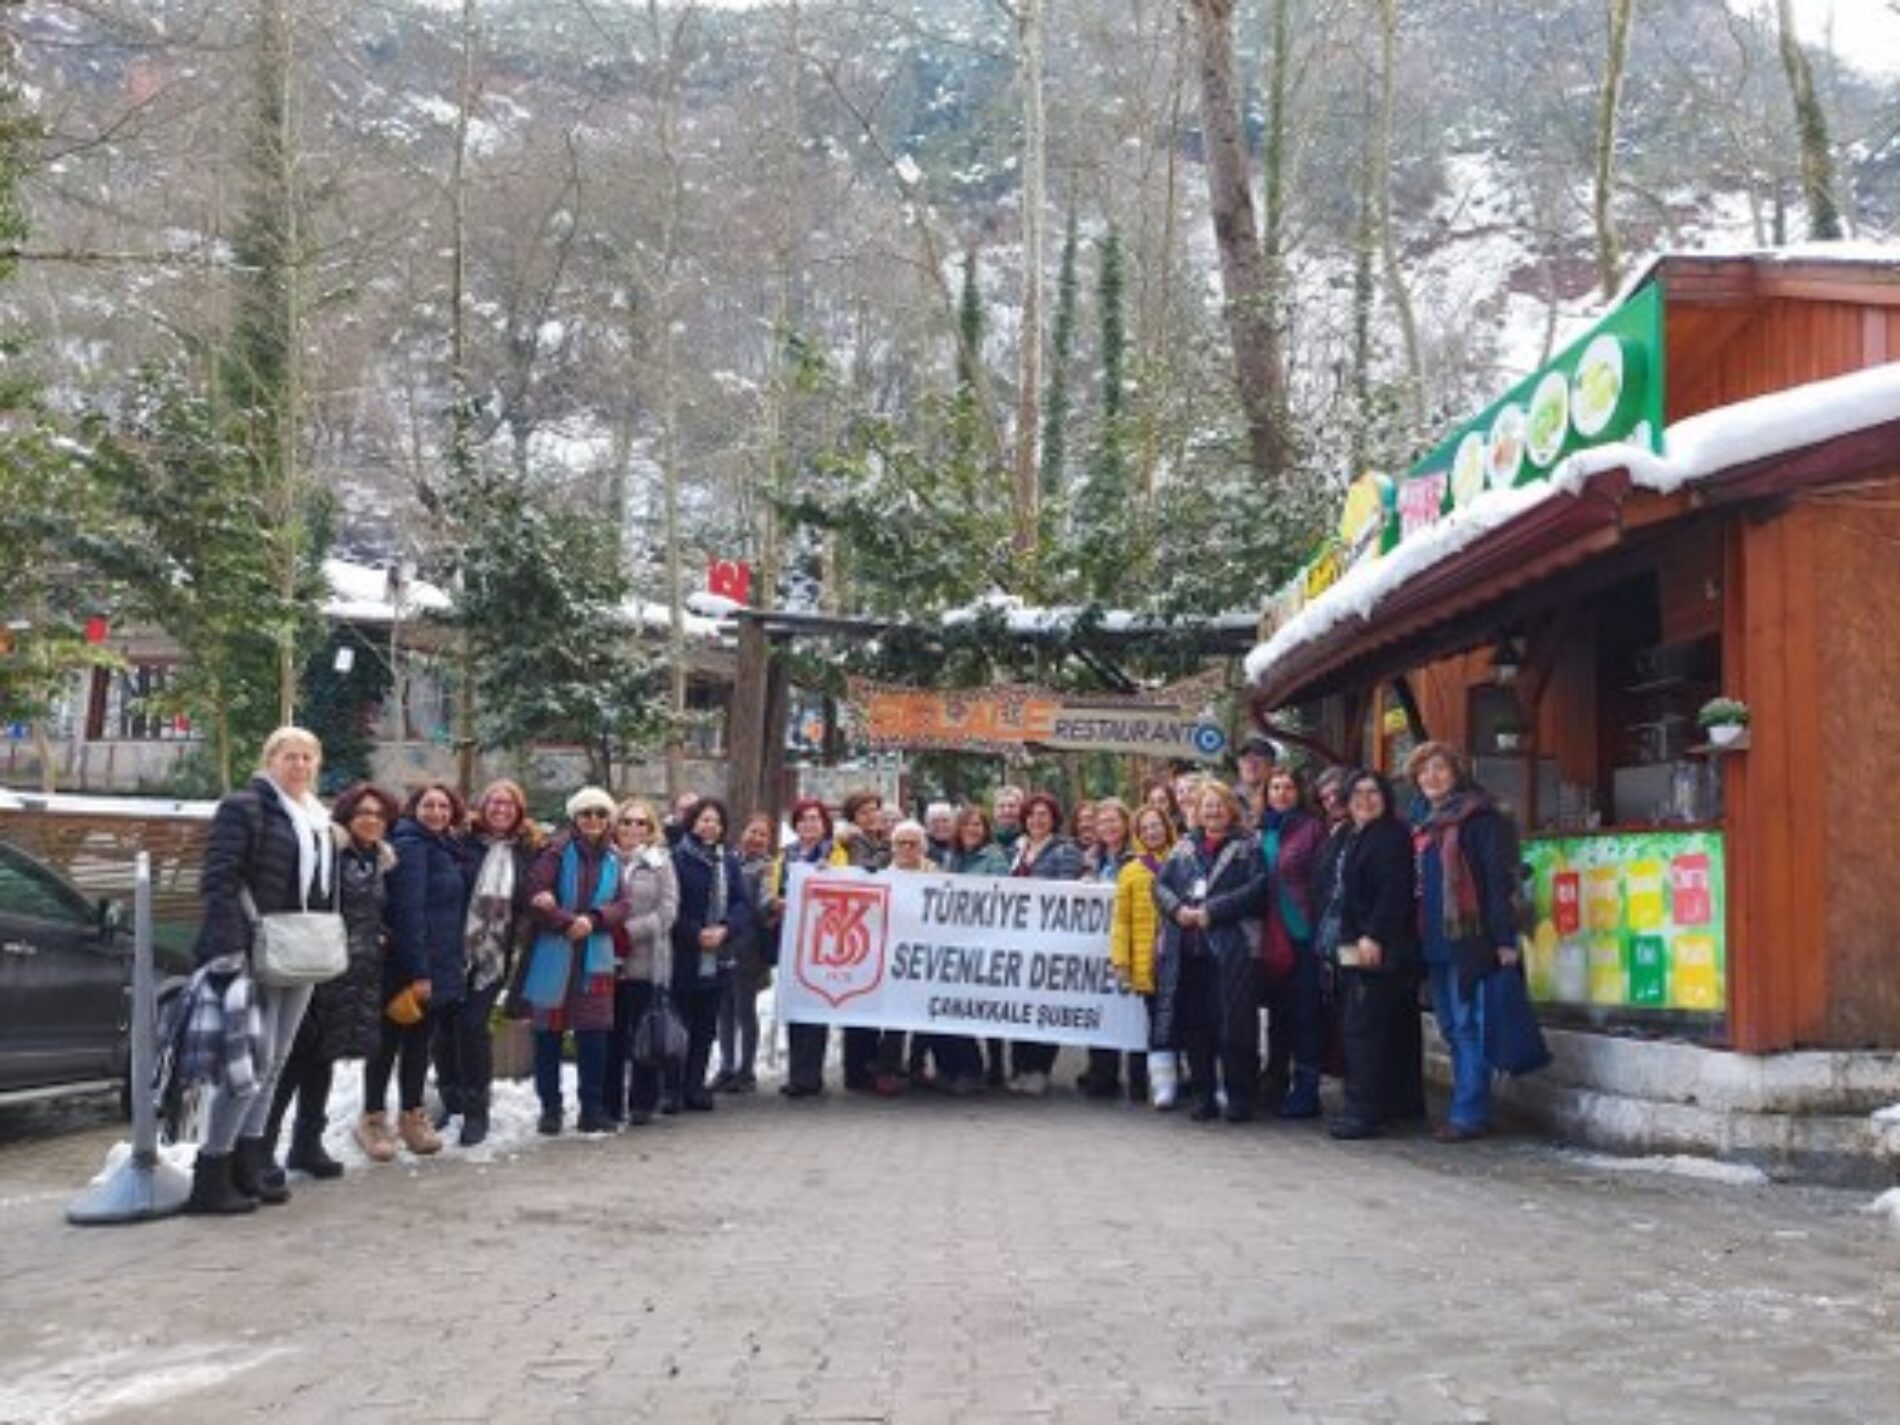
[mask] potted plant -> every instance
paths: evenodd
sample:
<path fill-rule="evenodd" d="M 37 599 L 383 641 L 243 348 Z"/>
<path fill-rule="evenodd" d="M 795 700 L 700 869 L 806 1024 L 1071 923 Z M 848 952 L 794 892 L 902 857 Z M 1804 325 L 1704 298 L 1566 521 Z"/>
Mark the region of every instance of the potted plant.
<path fill-rule="evenodd" d="M 1707 733 L 1711 743 L 1716 746 L 1729 746 L 1739 741 L 1745 732 L 1750 720 L 1749 708 L 1740 700 L 1727 697 L 1716 697 L 1705 703 L 1698 712 L 1698 723 Z"/>
<path fill-rule="evenodd" d="M 1498 750 L 1503 753 L 1514 753 L 1529 747 L 1530 735 L 1517 712 L 1509 712 L 1504 715 L 1496 726 L 1495 737 Z"/>

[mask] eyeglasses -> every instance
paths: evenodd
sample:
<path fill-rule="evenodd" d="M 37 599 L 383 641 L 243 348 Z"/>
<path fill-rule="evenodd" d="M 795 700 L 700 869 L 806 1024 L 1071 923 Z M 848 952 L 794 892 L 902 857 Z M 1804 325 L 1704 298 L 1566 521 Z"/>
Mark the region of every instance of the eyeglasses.
<path fill-rule="evenodd" d="M 607 810 L 596 808 L 585 808 L 575 814 L 575 820 L 606 819 L 610 814 Z"/>

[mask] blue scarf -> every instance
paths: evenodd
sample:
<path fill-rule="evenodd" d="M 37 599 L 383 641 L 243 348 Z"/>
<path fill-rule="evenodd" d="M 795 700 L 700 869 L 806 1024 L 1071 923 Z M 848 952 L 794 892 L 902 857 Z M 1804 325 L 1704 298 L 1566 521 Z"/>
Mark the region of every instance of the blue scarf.
<path fill-rule="evenodd" d="M 1293 813 L 1269 809 L 1263 821 L 1262 848 L 1268 872 L 1276 891 L 1277 904 L 1290 939 L 1303 944 L 1311 942 L 1313 927 L 1277 874 L 1282 833 L 1293 821 Z"/>
<path fill-rule="evenodd" d="M 543 931 L 534 942 L 530 967 L 523 981 L 523 995 L 549 1028 L 558 1031 L 563 1027 L 565 1005 L 572 975 L 574 943 L 556 931 Z M 585 994 L 612 993 L 615 970 L 612 936 L 595 917 L 596 930 L 585 941 L 581 988 Z M 578 840 L 571 840 L 562 852 L 557 888 L 558 903 L 564 908 L 583 909 L 580 903 L 583 860 Z M 610 849 L 602 849 L 603 864 L 589 911 L 597 911 L 613 902 L 620 879 L 620 865 Z"/>

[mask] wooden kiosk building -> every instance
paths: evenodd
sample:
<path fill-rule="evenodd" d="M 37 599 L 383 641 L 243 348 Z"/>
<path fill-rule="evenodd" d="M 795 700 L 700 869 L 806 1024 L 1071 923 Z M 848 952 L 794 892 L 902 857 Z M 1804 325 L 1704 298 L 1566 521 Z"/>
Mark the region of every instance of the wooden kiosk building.
<path fill-rule="evenodd" d="M 1428 736 L 1461 744 L 1525 830 L 1527 964 L 1559 1053 L 1553 1073 L 1515 1088 L 1520 1103 L 1582 1136 L 1628 1148 L 1710 1149 L 1839 1169 L 1900 1159 L 1900 1137 L 1867 1117 L 1900 1093 L 1900 625 L 1900 251 L 1806 249 L 1747 257 L 1668 257 L 1654 263 L 1614 314 L 1400 479 L 1354 490 L 1339 542 L 1274 601 L 1247 667 L 1265 724 L 1295 721 L 1339 754 L 1396 772 L 1410 746 Z M 1741 738 L 1717 746 L 1697 715 L 1716 696 L 1741 700 L 1750 716 Z"/>

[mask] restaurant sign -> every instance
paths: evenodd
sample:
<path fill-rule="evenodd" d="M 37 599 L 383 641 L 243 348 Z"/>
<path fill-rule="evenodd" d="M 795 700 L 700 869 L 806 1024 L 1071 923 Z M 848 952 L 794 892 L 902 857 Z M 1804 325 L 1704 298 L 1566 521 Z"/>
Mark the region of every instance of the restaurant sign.
<path fill-rule="evenodd" d="M 1548 479 L 1570 454 L 1622 441 L 1660 453 L 1663 445 L 1664 346 L 1662 293 L 1651 282 L 1556 357 L 1455 430 L 1396 482 L 1375 474 L 1362 474 L 1347 490 L 1338 531 L 1270 602 L 1263 618 L 1262 637 L 1268 637 L 1359 562 L 1377 558 L 1445 518 L 1470 507 L 1485 494 Z"/>
<path fill-rule="evenodd" d="M 1528 978 L 1533 998 L 1543 1002 L 1576 1006 L 1720 1013 L 1726 1008 L 1725 892 L 1724 841 L 1719 831 L 1616 834 L 1528 840 L 1522 851 L 1534 877 L 1532 931 L 1527 948 Z"/>
<path fill-rule="evenodd" d="M 1229 741 L 1220 723 L 1204 712 L 1173 701 L 1074 695 L 1033 687 L 1007 685 L 981 689 L 939 690 L 887 686 L 852 678 L 849 692 L 863 742 L 873 748 L 931 749 L 976 752 L 1008 752 L 1034 747 L 1071 751 L 1095 751 L 1202 760 L 1219 758 Z"/>

